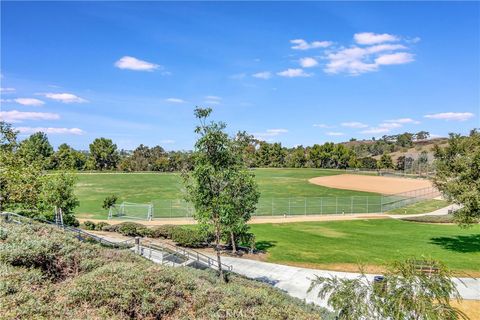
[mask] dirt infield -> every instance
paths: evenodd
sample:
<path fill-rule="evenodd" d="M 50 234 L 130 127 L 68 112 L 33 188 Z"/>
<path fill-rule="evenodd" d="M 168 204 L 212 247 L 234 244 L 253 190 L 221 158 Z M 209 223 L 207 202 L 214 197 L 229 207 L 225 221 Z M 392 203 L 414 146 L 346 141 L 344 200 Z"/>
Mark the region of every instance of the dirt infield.
<path fill-rule="evenodd" d="M 361 191 L 374 192 L 384 194 L 395 194 L 434 186 L 429 180 L 420 179 L 388 177 L 364 175 L 346 174 L 338 175 L 326 176 L 309 179 L 310 183 L 327 187 L 332 188 Z"/>
<path fill-rule="evenodd" d="M 338 214 L 319 215 L 295 216 L 276 216 L 254 217 L 247 223 L 252 224 L 277 223 L 307 222 L 305 221 L 339 221 L 354 220 L 377 219 L 387 219 L 391 217 L 378 213 L 380 214 L 348 214 L 344 215 Z M 146 226 L 153 226 L 169 224 L 182 225 L 190 225 L 198 223 L 192 218 L 166 218 L 164 219 L 156 219 L 151 221 L 131 220 L 109 220 L 87 219 L 77 219 L 82 223 L 88 220 L 92 221 L 96 223 L 101 222 L 106 222 L 110 224 L 118 224 L 124 222 L 133 222 L 145 225 Z"/>

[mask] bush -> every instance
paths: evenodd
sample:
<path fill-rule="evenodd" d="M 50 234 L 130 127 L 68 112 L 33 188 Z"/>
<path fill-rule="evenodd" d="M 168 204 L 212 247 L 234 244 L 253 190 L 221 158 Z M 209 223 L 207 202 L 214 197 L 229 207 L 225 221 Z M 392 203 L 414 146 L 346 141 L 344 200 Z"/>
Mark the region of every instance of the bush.
<path fill-rule="evenodd" d="M 197 228 L 193 229 L 182 227 L 177 227 L 172 234 L 172 239 L 177 245 L 185 247 L 197 248 L 204 247 L 208 245 L 207 239 L 207 235 L 201 230 Z"/>
<path fill-rule="evenodd" d="M 96 230 L 96 224 L 94 222 L 90 221 L 88 221 L 88 220 L 84 222 L 83 225 L 86 230 Z"/>
<path fill-rule="evenodd" d="M 172 234 L 174 233 L 176 229 L 181 228 L 180 226 L 174 225 L 159 225 L 161 226 L 154 227 L 151 229 L 152 233 L 151 237 L 153 238 L 157 238 L 172 239 Z"/>
<path fill-rule="evenodd" d="M 95 229 L 95 230 L 99 231 L 103 231 L 103 228 L 106 226 L 111 226 L 108 223 L 104 222 L 100 222 L 96 224 Z"/>
<path fill-rule="evenodd" d="M 304 320 L 324 319 L 321 309 L 306 304 L 299 300 L 288 296 L 282 292 L 267 285 L 231 274 L 229 284 L 222 283 L 214 272 L 203 271 L 190 268 L 175 268 L 159 265 L 135 255 L 129 250 L 108 249 L 98 245 L 79 242 L 73 235 L 56 228 L 38 224 L 27 225 L 7 224 L 0 221 L 0 228 L 6 229 L 6 239 L 1 241 L 0 260 L 0 319 L 211 319 L 226 318 Z M 69 278 L 68 281 L 55 281 L 59 278 L 52 278 L 49 270 Z M 52 266 L 54 269 L 47 269 L 43 266 Z"/>
<path fill-rule="evenodd" d="M 118 225 L 116 229 L 117 232 L 125 236 L 133 236 L 131 237 L 138 236 L 144 236 L 145 232 L 148 232 L 144 229 L 148 229 L 146 227 L 140 224 L 131 222 L 126 222 Z"/>

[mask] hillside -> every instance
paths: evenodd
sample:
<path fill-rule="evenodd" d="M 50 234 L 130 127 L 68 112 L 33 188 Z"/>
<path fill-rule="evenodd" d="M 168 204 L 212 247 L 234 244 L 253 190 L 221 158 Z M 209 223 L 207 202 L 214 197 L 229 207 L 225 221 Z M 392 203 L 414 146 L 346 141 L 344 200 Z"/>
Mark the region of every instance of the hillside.
<path fill-rule="evenodd" d="M 72 236 L 52 227 L 38 224 L 26 225 L 7 224 L 2 221 L 0 228 L 0 319 L 191 319 L 302 319 L 321 319 L 320 309 L 304 305 L 301 301 L 289 297 L 277 290 L 263 284 L 232 275 L 228 283 L 221 283 L 214 273 L 187 268 L 171 268 L 152 263 L 126 250 L 104 248 L 96 244 L 82 243 Z"/>

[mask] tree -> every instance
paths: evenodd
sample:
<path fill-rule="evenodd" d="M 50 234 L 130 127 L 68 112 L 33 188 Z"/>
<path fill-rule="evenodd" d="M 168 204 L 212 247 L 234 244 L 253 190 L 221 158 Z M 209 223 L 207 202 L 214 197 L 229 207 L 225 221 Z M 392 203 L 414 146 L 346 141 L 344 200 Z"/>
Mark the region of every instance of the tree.
<path fill-rule="evenodd" d="M 450 134 L 448 141 L 448 145 L 443 147 L 435 146 L 435 159 L 436 170 L 433 179 L 434 185 L 452 202 L 463 206 L 454 213 L 457 222 L 462 226 L 467 226 L 479 222 L 480 217 L 480 134 L 477 130 L 472 130 L 469 136 L 462 136 L 458 134 Z"/>
<path fill-rule="evenodd" d="M 78 226 L 79 224 L 73 214 L 74 208 L 78 206 L 79 202 L 74 191 L 76 181 L 76 177 L 74 175 L 63 172 L 52 174 L 42 176 L 42 183 L 41 192 L 39 198 L 39 206 L 43 211 L 46 218 L 50 220 L 54 220 L 55 210 L 61 210 L 63 217 L 63 222 L 68 225 Z"/>
<path fill-rule="evenodd" d="M 395 169 L 401 171 L 405 170 L 405 161 L 406 157 L 402 155 L 397 158 Z"/>
<path fill-rule="evenodd" d="M 105 198 L 103 202 L 102 208 L 106 210 L 110 209 L 111 207 L 115 207 L 118 199 L 118 196 L 116 195 L 110 195 Z"/>
<path fill-rule="evenodd" d="M 97 138 L 89 145 L 91 158 L 92 158 L 94 168 L 100 170 L 106 170 L 115 169 L 119 160 L 119 156 L 116 144 L 113 143 L 111 139 L 101 138 Z"/>
<path fill-rule="evenodd" d="M 58 148 L 58 149 L 53 156 L 52 165 L 53 168 L 63 170 L 80 170 L 84 168 L 86 160 L 85 155 L 75 150 L 65 143 L 62 143 Z"/>
<path fill-rule="evenodd" d="M 430 135 L 430 133 L 426 131 L 420 131 L 413 136 L 415 136 L 415 140 L 425 140 L 429 139 Z"/>
<path fill-rule="evenodd" d="M 380 159 L 378 167 L 382 169 L 386 169 L 395 167 L 394 166 L 393 163 L 393 161 L 390 155 L 387 154 L 383 154 Z"/>
<path fill-rule="evenodd" d="M 450 305 L 450 298 L 460 301 L 460 296 L 452 279 L 453 274 L 442 264 L 436 261 L 421 261 L 421 263 L 433 267 L 437 272 L 427 273 L 423 272 L 418 269 L 419 260 L 410 259 L 403 261 L 395 262 L 379 282 L 372 282 L 363 272 L 359 277 L 352 279 L 333 277 L 317 277 L 313 280 L 309 292 L 315 288 L 320 288 L 318 297 L 322 299 L 328 298 L 327 302 L 337 314 L 337 319 L 387 319 L 398 320 L 409 319 L 423 320 L 468 319 L 466 315 L 456 308 Z"/>
<path fill-rule="evenodd" d="M 365 157 L 360 159 L 359 158 L 360 166 L 361 168 L 370 169 L 377 169 L 377 162 L 375 158 L 371 157 Z"/>
<path fill-rule="evenodd" d="M 413 145 L 413 134 L 406 132 L 402 134 L 396 136 L 396 144 L 402 147 L 412 147 Z"/>
<path fill-rule="evenodd" d="M 219 275 L 223 280 L 223 273 L 220 255 L 220 241 L 224 232 L 231 232 L 240 228 L 254 209 L 256 204 L 255 196 L 257 192 L 252 173 L 247 173 L 240 154 L 234 151 L 239 149 L 224 131 L 226 125 L 222 123 L 211 122 L 207 124 L 207 120 L 213 109 L 204 109 L 197 107 L 194 114 L 201 124 L 195 130 L 199 137 L 195 144 L 194 161 L 194 167 L 192 171 L 183 173 L 187 193 L 185 198 L 194 204 L 195 210 L 194 218 L 204 227 L 211 227 L 215 236 L 215 246 L 217 257 Z"/>
<path fill-rule="evenodd" d="M 51 161 L 50 157 L 52 156 L 54 152 L 53 148 L 49 142 L 48 138 L 46 134 L 42 132 L 36 132 L 20 143 L 18 152 L 20 156 L 28 162 L 38 162 L 43 169 L 51 169 Z"/>

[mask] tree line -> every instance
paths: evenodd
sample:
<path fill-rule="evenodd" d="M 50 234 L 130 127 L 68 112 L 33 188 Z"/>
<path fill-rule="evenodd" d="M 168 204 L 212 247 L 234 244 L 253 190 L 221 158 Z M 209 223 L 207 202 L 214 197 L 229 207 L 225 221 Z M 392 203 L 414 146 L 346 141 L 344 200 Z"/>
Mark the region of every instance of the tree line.
<path fill-rule="evenodd" d="M 330 142 L 305 147 L 301 145 L 292 148 L 288 148 L 277 142 L 271 143 L 257 139 L 245 132 L 238 132 L 234 138 L 240 146 L 243 159 L 247 166 L 251 168 L 257 167 L 324 168 L 344 169 L 348 168 L 389 169 L 404 170 L 413 166 L 428 162 L 427 151 L 422 152 L 418 159 L 402 156 L 394 162 L 389 153 L 413 146 L 414 141 L 429 138 L 428 132 L 422 131 L 416 134 L 406 133 L 394 136 L 384 136 L 381 140 L 360 141 L 350 145 L 342 143 L 337 144 Z M 87 151 L 76 150 L 65 143 L 60 145 L 56 152 L 50 143 L 46 134 L 42 132 L 36 132 L 18 144 L 18 154 L 28 161 L 37 161 L 42 163 L 42 168 L 46 170 L 115 170 L 127 172 L 136 171 L 148 171 L 171 172 L 192 169 L 194 161 L 192 151 L 167 151 L 159 145 L 151 147 L 141 144 L 134 150 L 119 150 L 117 146 L 111 139 L 103 138 L 97 138 L 90 144 Z M 377 160 L 374 156 L 382 156 Z"/>

